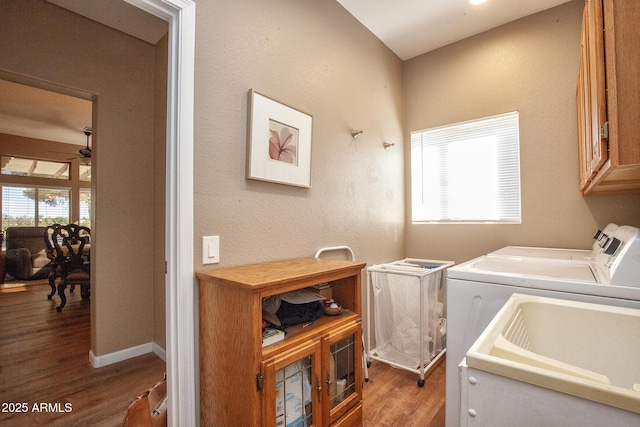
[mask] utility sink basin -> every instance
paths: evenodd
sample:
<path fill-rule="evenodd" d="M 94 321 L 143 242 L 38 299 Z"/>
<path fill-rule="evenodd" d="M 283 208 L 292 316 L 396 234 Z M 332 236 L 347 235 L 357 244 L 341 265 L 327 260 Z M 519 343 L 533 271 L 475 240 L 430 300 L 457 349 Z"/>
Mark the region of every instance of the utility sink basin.
<path fill-rule="evenodd" d="M 518 294 L 514 294 L 500 311 L 466 354 L 467 366 L 484 371 L 640 414 L 640 310 Z"/>

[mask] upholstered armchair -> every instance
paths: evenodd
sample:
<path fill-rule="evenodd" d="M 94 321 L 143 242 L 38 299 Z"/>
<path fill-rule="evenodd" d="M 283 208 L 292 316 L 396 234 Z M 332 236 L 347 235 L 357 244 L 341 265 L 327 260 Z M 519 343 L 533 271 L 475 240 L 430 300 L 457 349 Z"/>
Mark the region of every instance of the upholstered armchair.
<path fill-rule="evenodd" d="M 44 227 L 30 227 L 8 227 L 5 234 L 6 244 L 6 272 L 14 278 L 22 280 L 28 280 L 43 279 L 48 277 L 50 270 L 50 261 L 47 255 L 45 243 L 43 237 Z"/>

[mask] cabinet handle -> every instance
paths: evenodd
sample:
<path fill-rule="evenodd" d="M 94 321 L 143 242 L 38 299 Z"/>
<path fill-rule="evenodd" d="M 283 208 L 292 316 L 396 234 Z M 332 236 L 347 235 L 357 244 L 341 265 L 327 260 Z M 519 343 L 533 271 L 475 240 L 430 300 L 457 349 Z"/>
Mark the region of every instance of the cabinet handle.
<path fill-rule="evenodd" d="M 330 377 L 330 373 L 328 369 L 326 375 L 327 394 L 329 397 L 330 395 L 330 388 L 331 382 L 332 384 Z"/>
<path fill-rule="evenodd" d="M 321 383 L 317 375 L 316 376 L 316 384 L 317 398 L 319 403 L 321 400 L 321 389 L 322 391 Z"/>

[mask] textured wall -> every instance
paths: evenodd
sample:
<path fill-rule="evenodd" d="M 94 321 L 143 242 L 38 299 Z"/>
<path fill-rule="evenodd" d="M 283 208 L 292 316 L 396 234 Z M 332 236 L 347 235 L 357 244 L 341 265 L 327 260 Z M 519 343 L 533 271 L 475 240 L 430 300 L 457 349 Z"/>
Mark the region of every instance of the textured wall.
<path fill-rule="evenodd" d="M 322 246 L 349 245 L 359 260 L 371 263 L 392 260 L 404 256 L 404 229 L 403 150 L 401 61 L 335 1 L 298 2 L 282 0 L 263 2 L 244 1 L 201 1 L 197 3 L 195 97 L 195 266 L 198 270 L 312 255 Z M 313 116 L 311 189 L 245 179 L 248 95 L 250 88 Z M 220 235 L 221 264 L 202 266 L 202 235 Z M 351 128 L 364 129 L 365 133 L 355 140 L 350 135 Z M 385 150 L 382 146 L 383 141 L 395 143 L 395 147 Z"/>
<path fill-rule="evenodd" d="M 575 0 L 558 7 L 536 14 L 410 60 L 404 63 L 405 128 L 407 141 L 411 131 L 433 127 L 516 110 L 520 112 L 520 132 L 522 225 L 449 225 L 411 224 L 410 194 L 410 168 L 406 168 L 407 195 L 406 256 L 456 260 L 460 262 L 510 244 L 557 247 L 591 247 L 591 237 L 597 228 L 612 222 L 640 226 L 640 195 L 593 196 L 583 197 L 578 189 L 578 171 L 575 97 L 583 1 Z M 406 151 L 408 166 L 409 152 L 408 147 Z"/>
<path fill-rule="evenodd" d="M 153 341 L 153 274 L 152 270 L 153 240 L 153 193 L 154 47 L 148 44 L 81 17 L 44 1 L 11 0 L 0 2 L 0 67 L 3 77 L 10 74 L 26 83 L 37 85 L 50 83 L 58 90 L 71 95 L 82 93 L 88 99 L 94 98 L 92 181 L 94 212 L 92 235 L 92 352 L 98 356 Z"/>

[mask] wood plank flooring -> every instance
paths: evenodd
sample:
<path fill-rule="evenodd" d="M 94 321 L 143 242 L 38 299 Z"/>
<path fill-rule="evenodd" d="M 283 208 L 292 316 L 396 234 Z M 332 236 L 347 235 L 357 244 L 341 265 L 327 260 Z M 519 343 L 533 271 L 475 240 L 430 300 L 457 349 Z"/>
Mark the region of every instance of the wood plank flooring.
<path fill-rule="evenodd" d="M 136 396 L 162 378 L 166 369 L 164 362 L 153 353 L 101 368 L 93 368 L 89 362 L 90 338 L 90 303 L 81 300 L 79 289 L 69 295 L 66 307 L 59 314 L 54 308 L 60 303 L 57 295 L 50 301 L 46 297 L 50 289 L 46 282 L 38 282 L 23 286 L 8 284 L 0 291 L 0 405 L 0 425 L 18 426 L 119 426 L 122 422 L 127 407 Z M 26 412 L 15 412 L 26 404 Z"/>
<path fill-rule="evenodd" d="M 45 281 L 23 286 L 9 284 L 0 291 L 0 405 L 0 426 L 120 426 L 128 406 L 135 397 L 161 379 L 165 371 L 165 363 L 153 353 L 97 369 L 91 366 L 88 359 L 90 344 L 90 304 L 81 300 L 78 290 L 69 296 L 67 306 L 58 314 L 55 309 L 59 302 L 58 298 L 47 300 L 49 288 Z M 399 426 L 444 427 L 445 363 L 443 359 L 426 375 L 424 388 L 417 387 L 418 375 L 374 360 L 369 370 L 369 381 L 363 384 L 363 426 L 368 427 L 394 427 Z M 7 412 L 11 403 L 27 403 L 27 413 Z M 34 403 L 39 410 L 46 403 L 46 412 L 34 412 Z"/>
<path fill-rule="evenodd" d="M 425 384 L 422 388 L 417 385 L 419 375 L 402 369 L 395 368 L 378 361 L 373 361 L 369 370 L 369 381 L 364 383 L 363 392 L 363 426 L 368 427 L 445 427 L 445 364 L 444 356 L 425 375 Z"/>

